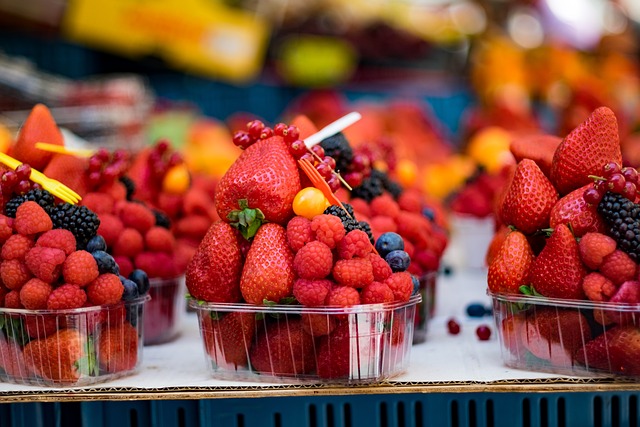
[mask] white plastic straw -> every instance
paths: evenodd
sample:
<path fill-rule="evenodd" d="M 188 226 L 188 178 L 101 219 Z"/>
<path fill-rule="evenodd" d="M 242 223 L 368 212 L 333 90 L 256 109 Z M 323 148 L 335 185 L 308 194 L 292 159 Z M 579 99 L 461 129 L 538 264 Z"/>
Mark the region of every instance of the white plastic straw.
<path fill-rule="evenodd" d="M 310 136 L 303 141 L 308 149 L 319 143 L 323 140 L 340 132 L 361 119 L 361 114 L 357 112 L 351 112 L 326 126 L 316 133 Z"/>

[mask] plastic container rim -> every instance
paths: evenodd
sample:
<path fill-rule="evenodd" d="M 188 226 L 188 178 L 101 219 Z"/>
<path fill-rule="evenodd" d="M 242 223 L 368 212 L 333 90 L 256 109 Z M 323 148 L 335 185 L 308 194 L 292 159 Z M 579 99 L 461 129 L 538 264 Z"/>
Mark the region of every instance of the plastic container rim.
<path fill-rule="evenodd" d="M 487 290 L 487 295 L 496 300 L 501 302 L 546 305 L 550 305 L 563 308 L 594 309 L 604 309 L 620 311 L 636 312 L 640 310 L 640 304 L 625 303 L 599 302 L 588 300 L 565 299 L 524 295 L 519 295 L 495 293 Z"/>
<path fill-rule="evenodd" d="M 0 308 L 0 315 L 5 314 L 30 315 L 75 315 L 89 313 L 103 310 L 104 309 L 113 309 L 121 305 L 125 305 L 130 306 L 143 304 L 152 298 L 148 294 L 129 301 L 122 301 L 116 304 L 108 305 L 103 305 L 87 307 L 83 307 L 74 309 L 50 310 L 46 309 L 36 310 L 5 308 Z"/>

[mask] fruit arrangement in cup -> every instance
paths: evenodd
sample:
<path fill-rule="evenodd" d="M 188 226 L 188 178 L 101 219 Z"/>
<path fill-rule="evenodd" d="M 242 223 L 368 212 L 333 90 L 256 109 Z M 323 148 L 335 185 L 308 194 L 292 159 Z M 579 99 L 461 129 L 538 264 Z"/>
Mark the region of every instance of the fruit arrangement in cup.
<path fill-rule="evenodd" d="M 494 299 L 494 310 L 505 361 L 512 366 L 529 369 L 582 374 L 616 374 L 636 376 L 640 374 L 640 359 L 636 342 L 640 336 L 637 320 L 640 304 L 638 229 L 638 175 L 636 169 L 623 167 L 616 118 L 609 108 L 601 107 L 563 139 L 552 152 L 520 160 L 500 205 L 499 218 L 514 230 L 495 237 L 502 242 L 492 260 L 488 273 L 488 288 Z"/>
<path fill-rule="evenodd" d="M 222 219 L 211 226 L 187 268 L 186 284 L 199 318 L 203 341 L 210 368 L 219 375 L 243 373 L 302 378 L 353 380 L 374 380 L 394 374 L 405 366 L 412 338 L 414 305 L 418 302 L 417 282 L 407 270 L 411 260 L 404 249 L 404 240 L 396 233 L 384 233 L 375 242 L 367 225 L 358 221 L 351 206 L 338 200 L 331 183 L 342 179 L 333 168 L 333 160 L 320 151 L 306 148 L 297 127 L 280 124 L 271 129 L 252 121 L 246 131 L 237 132 L 233 139 L 244 151 L 219 182 L 215 196 L 216 210 Z M 378 367 L 373 371 L 354 373 L 349 353 L 356 352 L 356 359 Z M 394 360 L 387 360 L 387 369 L 381 370 L 384 358 L 396 354 Z M 305 161 L 312 169 L 300 167 Z M 360 324 L 357 313 L 366 324 Z M 302 183 L 314 183 L 304 188 Z M 327 165 L 329 172 L 321 173 Z"/>

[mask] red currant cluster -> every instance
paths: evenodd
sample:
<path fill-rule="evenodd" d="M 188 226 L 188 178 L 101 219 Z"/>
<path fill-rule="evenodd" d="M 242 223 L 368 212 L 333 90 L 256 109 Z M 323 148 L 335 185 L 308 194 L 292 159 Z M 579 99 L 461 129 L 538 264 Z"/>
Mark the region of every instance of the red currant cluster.
<path fill-rule="evenodd" d="M 353 188 L 360 186 L 365 178 L 369 177 L 371 173 L 371 168 L 372 164 L 371 155 L 364 150 L 355 153 L 351 162 L 348 168 L 344 173 L 343 176 L 346 182 Z"/>
<path fill-rule="evenodd" d="M 112 154 L 103 147 L 89 158 L 88 175 L 89 184 L 95 187 L 105 184 L 111 184 L 126 172 L 128 165 L 129 154 L 124 150 L 115 150 Z"/>
<path fill-rule="evenodd" d="M 279 123 L 272 129 L 259 120 L 254 120 L 247 123 L 247 131 L 237 131 L 233 136 L 233 143 L 237 146 L 244 150 L 259 140 L 269 138 L 275 135 L 282 136 L 287 143 L 292 143 L 298 141 L 299 135 L 299 130 L 294 126 L 289 126 L 283 123 Z M 301 140 L 300 143 L 304 146 Z"/>
<path fill-rule="evenodd" d="M 14 170 L 5 171 L 0 179 L 0 188 L 2 196 L 5 201 L 10 199 L 15 195 L 23 195 L 33 188 L 39 188 L 39 185 L 30 181 L 31 169 L 30 165 L 23 163 Z"/>
<path fill-rule="evenodd" d="M 627 167 L 621 168 L 616 162 L 610 162 L 603 166 L 603 177 L 593 176 L 594 182 L 592 186 L 585 190 L 583 198 L 586 202 L 593 205 L 599 204 L 606 192 L 610 191 L 614 193 L 620 194 L 632 201 L 635 201 L 638 183 L 638 173 L 636 169 L 632 167 Z"/>
<path fill-rule="evenodd" d="M 153 176 L 158 179 L 162 179 L 169 169 L 180 164 L 184 161 L 182 156 L 179 152 L 170 150 L 170 144 L 167 140 L 161 139 L 155 145 L 149 155 L 147 161 Z"/>

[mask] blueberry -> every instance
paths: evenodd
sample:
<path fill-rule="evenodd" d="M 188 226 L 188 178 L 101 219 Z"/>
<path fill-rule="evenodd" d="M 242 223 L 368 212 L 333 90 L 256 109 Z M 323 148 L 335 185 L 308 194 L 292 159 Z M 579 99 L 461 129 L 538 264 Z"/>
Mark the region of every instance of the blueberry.
<path fill-rule="evenodd" d="M 483 304 L 479 303 L 470 303 L 466 308 L 466 312 L 468 316 L 473 317 L 482 317 L 486 314 L 486 310 Z"/>
<path fill-rule="evenodd" d="M 136 327 L 138 323 L 138 320 L 142 318 L 142 305 L 140 304 L 133 304 L 131 305 L 126 307 L 126 318 L 132 326 Z"/>
<path fill-rule="evenodd" d="M 400 272 L 404 271 L 409 267 L 411 260 L 407 252 L 403 250 L 395 250 L 390 252 L 386 255 L 385 260 L 391 268 L 393 272 Z"/>
<path fill-rule="evenodd" d="M 413 290 L 412 295 L 418 294 L 420 290 L 420 283 L 418 277 L 414 275 L 411 275 L 411 277 L 413 285 Z"/>
<path fill-rule="evenodd" d="M 107 245 L 103 237 L 99 235 L 96 235 L 89 240 L 86 246 L 86 251 L 90 252 L 101 251 L 106 251 L 107 249 Z"/>
<path fill-rule="evenodd" d="M 122 301 L 130 301 L 135 299 L 139 296 L 139 292 L 137 284 L 131 280 L 125 278 L 121 281 L 124 287 L 124 292 L 122 296 Z"/>
<path fill-rule="evenodd" d="M 96 261 L 98 268 L 100 274 L 110 273 L 114 274 L 119 275 L 119 268 L 116 262 L 112 256 L 106 252 L 101 250 L 92 252 L 92 255 Z"/>
<path fill-rule="evenodd" d="M 422 215 L 431 221 L 434 221 L 435 217 L 435 213 L 434 210 L 428 207 L 424 207 L 422 211 Z"/>
<path fill-rule="evenodd" d="M 386 232 L 381 235 L 378 239 L 375 244 L 375 248 L 380 256 L 384 258 L 391 252 L 395 250 L 404 250 L 404 242 L 401 236 L 394 232 Z"/>
<path fill-rule="evenodd" d="M 134 269 L 129 276 L 129 279 L 136 283 L 140 295 L 144 295 L 149 291 L 150 285 L 149 280 L 147 274 L 144 270 L 138 269 Z"/>

